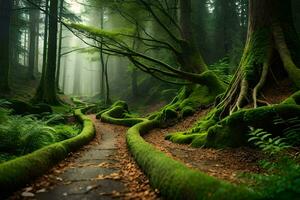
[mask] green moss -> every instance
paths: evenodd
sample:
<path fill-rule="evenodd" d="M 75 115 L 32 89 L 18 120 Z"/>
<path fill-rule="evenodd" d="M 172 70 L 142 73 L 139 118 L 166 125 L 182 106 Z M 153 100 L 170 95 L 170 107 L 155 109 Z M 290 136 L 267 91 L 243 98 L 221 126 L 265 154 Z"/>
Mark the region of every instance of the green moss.
<path fill-rule="evenodd" d="M 184 118 L 190 116 L 191 116 L 196 112 L 195 109 L 191 108 L 193 107 L 187 106 L 183 108 L 182 111 L 182 118 Z"/>
<path fill-rule="evenodd" d="M 204 147 L 206 143 L 207 139 L 207 133 L 205 132 L 201 134 L 194 134 L 195 136 L 192 142 L 191 141 L 191 146 L 196 148 L 200 147 Z"/>
<path fill-rule="evenodd" d="M 87 117 L 82 114 L 80 110 L 76 110 L 75 114 L 82 123 L 83 124 L 83 128 L 80 134 L 70 139 L 57 143 L 48 146 L 21 157 L 15 159 L 4 163 L 0 165 L 0 181 L 1 195 L 6 195 L 1 193 L 3 191 L 7 192 L 13 191 L 31 181 L 35 178 L 43 174 L 50 168 L 55 164 L 65 158 L 70 152 L 75 150 L 79 148 L 83 145 L 88 143 L 94 136 L 95 130 L 92 121 Z"/>
<path fill-rule="evenodd" d="M 72 110 L 70 106 L 66 105 L 59 105 L 57 106 L 51 106 L 53 110 L 54 113 L 59 113 L 61 114 L 66 113 L 70 113 Z"/>
<path fill-rule="evenodd" d="M 228 117 L 224 119 L 218 124 L 211 127 L 208 131 L 207 142 L 206 146 L 213 147 L 234 147 L 247 145 L 249 126 L 257 129 L 259 128 L 271 133 L 275 136 L 282 134 L 285 127 L 275 125 L 274 120 L 279 117 L 283 119 L 287 119 L 300 116 L 300 106 L 296 105 L 281 104 L 279 105 L 261 107 L 256 109 L 248 109 L 237 112 Z"/>
<path fill-rule="evenodd" d="M 192 142 L 195 138 L 196 136 L 197 138 L 198 134 L 187 134 L 186 136 L 186 134 L 182 132 L 178 132 L 180 133 L 176 133 L 171 135 L 166 136 L 166 140 L 167 139 L 175 143 L 182 144 L 188 144 L 192 143 Z"/>
<path fill-rule="evenodd" d="M 298 91 L 292 95 L 281 103 L 285 104 L 295 104 L 300 105 L 300 91 Z"/>
<path fill-rule="evenodd" d="M 251 191 L 243 187 L 239 187 L 223 181 L 218 180 L 198 171 L 190 169 L 180 162 L 174 160 L 155 148 L 144 140 L 141 135 L 145 134 L 150 130 L 160 126 L 160 122 L 157 120 L 159 115 L 153 115 L 154 119 L 152 120 L 139 118 L 137 122 L 137 118 L 115 118 L 109 114 L 114 114 L 116 108 L 120 106 L 115 106 L 103 114 L 101 119 L 111 123 L 129 126 L 128 120 L 133 120 L 136 124 L 127 131 L 126 138 L 129 149 L 138 164 L 148 177 L 153 188 L 158 188 L 163 198 L 168 199 L 255 199 L 259 197 Z M 180 143 L 192 142 L 192 144 L 199 144 L 204 142 L 206 135 L 204 132 L 199 138 L 199 134 L 187 135 L 180 133 L 168 137 Z"/>
<path fill-rule="evenodd" d="M 53 111 L 51 107 L 47 104 L 41 103 L 32 105 L 32 104 L 22 101 L 14 99 L 10 100 L 9 99 L 10 104 L 6 104 L 7 109 L 11 109 L 13 114 L 18 115 L 35 114 L 48 113 L 52 113 Z"/>
<path fill-rule="evenodd" d="M 158 188 L 162 196 L 167 199 L 257 199 L 258 197 L 252 192 L 242 187 L 235 186 L 226 182 L 218 180 L 198 171 L 188 168 L 183 164 L 167 156 L 163 153 L 157 150 L 152 146 L 143 140 L 140 134 L 143 134 L 159 125 L 157 121 L 153 121 L 145 120 L 145 121 L 136 125 L 128 130 L 126 138 L 130 151 L 141 168 L 149 178 L 152 187 Z"/>
<path fill-rule="evenodd" d="M 122 101 L 117 101 L 119 102 L 114 103 L 109 109 L 101 114 L 101 121 L 108 123 L 115 124 L 117 124 L 127 126 L 132 126 L 144 120 L 141 118 L 128 118 L 129 115 L 127 103 Z"/>

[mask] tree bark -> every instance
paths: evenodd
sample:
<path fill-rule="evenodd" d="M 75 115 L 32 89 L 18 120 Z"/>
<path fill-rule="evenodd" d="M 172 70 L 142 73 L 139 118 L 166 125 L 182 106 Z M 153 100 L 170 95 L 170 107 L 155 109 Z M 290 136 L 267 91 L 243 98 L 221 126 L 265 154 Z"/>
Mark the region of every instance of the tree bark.
<path fill-rule="evenodd" d="M 11 1 L 4 0 L 0 0 L 0 25 L 1 29 L 0 34 L 0 42 L 1 46 L 0 51 L 0 93 L 8 92 L 9 90 L 9 77 L 10 57 L 10 48 L 9 50 L 10 42 L 10 21 L 12 6 Z"/>
<path fill-rule="evenodd" d="M 191 14 L 192 10 L 191 5 L 191 0 L 180 0 L 179 6 L 180 8 L 180 18 L 181 34 L 182 40 L 180 44 L 181 50 L 181 54 L 177 55 L 178 61 L 181 65 L 183 69 L 189 72 L 197 73 L 201 73 L 207 70 L 207 66 L 204 61 L 200 52 L 199 48 L 197 47 L 193 33 L 192 24 L 192 18 Z"/>
<path fill-rule="evenodd" d="M 293 83 L 295 87 L 300 88 L 300 77 L 299 60 L 300 46 L 298 37 L 294 27 L 292 13 L 291 0 L 281 1 L 283 0 L 250 0 L 249 5 L 249 22 L 247 40 L 243 56 L 238 70 L 229 88 L 225 94 L 223 100 L 219 105 L 223 111 L 221 116 L 225 116 L 241 108 L 247 104 L 253 103 L 254 108 L 258 106 L 260 94 L 266 86 L 266 84 L 272 81 L 275 82 L 279 79 L 288 79 Z"/>
<path fill-rule="evenodd" d="M 40 82 L 40 86 L 37 92 L 35 100 L 51 104 L 58 104 L 59 102 L 56 91 L 56 83 L 55 79 L 56 71 L 57 46 L 58 20 L 57 21 L 58 15 L 58 0 L 50 0 L 49 17 L 49 30 L 48 45 L 47 60 L 46 67 L 43 78 Z"/>
<path fill-rule="evenodd" d="M 64 24 L 60 23 L 59 34 L 58 52 L 57 66 L 56 75 L 56 85 L 58 91 L 60 89 L 59 86 L 61 65 L 61 57 L 62 41 L 63 25 Z M 62 20 L 63 8 L 64 4 L 64 0 L 60 0 L 60 4 L 59 19 Z"/>
<path fill-rule="evenodd" d="M 33 80 L 35 79 L 34 72 L 35 72 L 34 70 L 37 64 L 36 61 L 36 51 L 39 49 L 36 49 L 37 39 L 38 41 L 37 35 L 39 34 L 38 30 L 39 24 L 39 11 L 40 10 L 31 8 L 29 12 L 29 20 L 30 18 L 29 24 L 30 22 L 29 31 L 29 54 L 28 67 L 27 78 Z"/>

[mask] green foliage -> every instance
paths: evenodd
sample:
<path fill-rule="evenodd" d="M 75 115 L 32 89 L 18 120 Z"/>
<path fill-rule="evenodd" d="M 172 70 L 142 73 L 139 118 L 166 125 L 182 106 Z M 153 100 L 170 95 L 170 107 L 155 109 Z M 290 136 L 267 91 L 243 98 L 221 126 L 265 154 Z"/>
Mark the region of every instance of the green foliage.
<path fill-rule="evenodd" d="M 1 195 L 5 192 L 15 191 L 18 188 L 23 186 L 37 177 L 42 175 L 53 166 L 63 159 L 71 152 L 76 150 L 85 144 L 91 141 L 95 134 L 95 130 L 91 119 L 86 116 L 82 114 L 81 110 L 75 110 L 75 116 L 79 119 L 82 124 L 83 128 L 81 133 L 72 138 L 56 143 L 50 145 L 33 152 L 24 156 L 18 157 L 17 158 L 4 163 L 0 164 L 0 181 Z"/>
<path fill-rule="evenodd" d="M 252 127 L 248 127 L 250 128 L 250 134 L 249 132 L 250 139 L 249 137 L 248 142 L 250 142 L 254 143 L 255 146 L 259 147 L 263 151 L 270 154 L 271 155 L 277 154 L 282 151 L 291 147 L 286 143 L 284 142 L 285 138 L 275 137 L 273 137 L 273 135 L 267 132 L 262 129 L 256 129 Z"/>
<path fill-rule="evenodd" d="M 236 186 L 223 181 L 218 180 L 205 174 L 187 167 L 183 164 L 169 157 L 145 141 L 140 135 L 145 133 L 154 128 L 158 127 L 158 122 L 154 120 L 144 120 L 144 121 L 130 128 L 127 133 L 126 137 L 128 146 L 133 156 L 135 157 L 136 161 L 147 175 L 152 186 L 159 189 L 160 193 L 164 198 L 169 199 L 224 199 L 258 199 L 258 196 L 251 191 L 241 186 Z"/>
<path fill-rule="evenodd" d="M 65 118 L 63 114 L 52 114 L 50 115 L 46 115 L 41 119 L 46 123 L 44 124 L 50 125 L 62 123 L 65 123 L 66 122 Z"/>
<path fill-rule="evenodd" d="M 274 162 L 266 161 L 262 162 L 262 167 L 266 169 L 267 174 L 247 174 L 246 176 L 253 184 L 253 189 L 261 194 L 263 198 L 261 199 L 284 200 L 295 200 L 299 199 L 300 193 L 300 164 L 288 157 L 284 157 Z"/>
<path fill-rule="evenodd" d="M 230 62 L 229 57 L 224 57 L 224 58 L 220 60 L 212 65 L 209 66 L 210 70 L 214 71 L 224 82 L 229 83 L 230 83 L 233 77 L 233 75 L 229 73 L 231 73 L 231 67 L 229 63 Z"/>
<path fill-rule="evenodd" d="M 299 117 L 295 117 L 286 119 L 284 119 L 279 116 L 274 121 L 275 126 L 276 125 L 283 126 L 286 128 L 283 130 L 283 134 L 289 144 L 296 146 L 300 145 L 300 136 L 299 138 L 300 130 L 300 119 Z"/>
<path fill-rule="evenodd" d="M 51 144 L 57 142 L 76 136 L 78 132 L 78 127 L 74 126 L 60 124 L 55 126 L 48 126 L 59 122 L 63 119 L 64 120 L 63 116 L 56 114 L 52 115 L 44 116 L 42 120 L 37 118 L 33 115 L 21 116 L 11 116 L 6 113 L 6 119 L 4 123 L 0 123 L 0 154 L 8 154 L 12 156 L 19 156 L 27 154 L 32 152 L 43 147 Z"/>

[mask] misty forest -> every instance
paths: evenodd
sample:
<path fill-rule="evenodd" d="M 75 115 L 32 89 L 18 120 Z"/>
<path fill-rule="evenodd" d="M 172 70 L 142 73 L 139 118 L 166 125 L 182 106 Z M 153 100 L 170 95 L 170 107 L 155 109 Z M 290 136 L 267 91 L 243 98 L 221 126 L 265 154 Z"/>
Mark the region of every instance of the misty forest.
<path fill-rule="evenodd" d="M 163 199 L 244 200 L 248 199 L 275 200 L 297 200 L 300 195 L 300 10 L 300 0 L 0 0 L 0 199 Z"/>

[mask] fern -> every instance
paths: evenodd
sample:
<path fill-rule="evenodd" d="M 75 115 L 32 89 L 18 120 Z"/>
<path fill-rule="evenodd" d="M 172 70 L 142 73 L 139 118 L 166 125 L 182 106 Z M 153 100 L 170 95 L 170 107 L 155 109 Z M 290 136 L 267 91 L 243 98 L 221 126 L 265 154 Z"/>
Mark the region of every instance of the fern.
<path fill-rule="evenodd" d="M 284 143 L 285 138 L 276 137 L 272 137 L 272 134 L 271 134 L 267 132 L 262 129 L 254 129 L 253 127 L 249 127 L 250 129 L 250 134 L 249 132 L 250 139 L 249 137 L 248 142 L 252 142 L 252 143 L 263 151 L 272 155 L 280 152 L 285 149 L 292 147 L 285 142 Z"/>
<path fill-rule="evenodd" d="M 230 65 L 229 64 L 229 57 L 225 57 L 214 64 L 210 66 L 210 69 L 216 73 L 219 77 L 221 77 L 224 82 L 229 83 L 230 83 L 233 77 L 233 75 L 229 73 L 231 69 Z"/>
<path fill-rule="evenodd" d="M 300 145 L 300 118 L 298 117 L 296 117 L 288 119 L 284 119 L 279 116 L 278 115 L 274 121 L 274 124 L 278 126 L 282 126 L 287 127 L 283 130 L 283 134 L 286 138 L 289 144 L 293 145 L 294 146 Z"/>
<path fill-rule="evenodd" d="M 0 150 L 1 154 L 17 155 L 18 156 L 26 154 L 34 151 L 38 149 L 56 142 L 61 141 L 73 137 L 77 135 L 79 129 L 68 125 L 62 125 L 59 127 L 54 126 L 54 127 L 47 125 L 52 123 L 63 118 L 61 115 L 51 115 L 46 117 L 42 120 L 38 119 L 38 116 L 34 115 L 29 115 L 27 116 L 7 116 L 7 119 L 5 123 L 0 123 Z"/>

